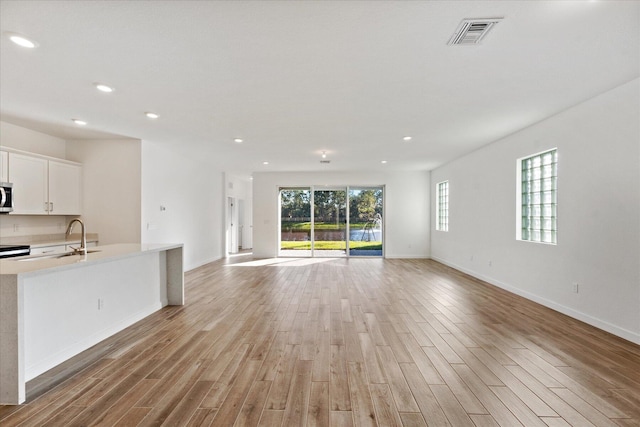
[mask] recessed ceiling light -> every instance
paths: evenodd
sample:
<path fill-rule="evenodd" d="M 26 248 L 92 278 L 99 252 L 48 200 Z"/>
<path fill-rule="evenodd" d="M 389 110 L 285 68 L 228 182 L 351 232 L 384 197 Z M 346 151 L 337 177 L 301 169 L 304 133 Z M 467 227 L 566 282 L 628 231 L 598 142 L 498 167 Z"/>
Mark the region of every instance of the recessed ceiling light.
<path fill-rule="evenodd" d="M 267 165 L 270 163 L 267 161 L 263 161 L 263 165 Z"/>
<path fill-rule="evenodd" d="M 413 138 L 410 136 L 406 136 L 402 138 L 404 139 L 402 140 L 407 141 L 409 141 Z"/>
<path fill-rule="evenodd" d="M 241 144 L 239 143 L 243 143 L 243 139 L 239 138 L 235 138 L 233 141 L 236 143 Z"/>
<path fill-rule="evenodd" d="M 327 151 L 323 151 L 322 153 L 322 157 L 323 159 L 327 157 L 326 152 Z"/>
<path fill-rule="evenodd" d="M 151 112 L 147 112 L 145 113 L 146 117 L 147 117 L 151 119 L 155 119 L 159 118 L 159 115 L 155 113 Z"/>
<path fill-rule="evenodd" d="M 388 162 L 386 160 L 382 160 L 381 163 L 381 164 L 385 164 Z"/>
<path fill-rule="evenodd" d="M 7 33 L 8 36 L 11 41 L 19 46 L 32 49 L 37 47 L 38 45 L 35 41 L 31 40 L 24 36 L 16 33 Z"/>
<path fill-rule="evenodd" d="M 114 90 L 113 88 L 107 85 L 100 83 L 94 83 L 94 86 L 100 91 L 107 93 L 113 92 Z"/>
<path fill-rule="evenodd" d="M 75 124 L 83 126 L 87 124 L 88 123 L 84 121 L 79 119 L 72 119 L 72 120 Z"/>

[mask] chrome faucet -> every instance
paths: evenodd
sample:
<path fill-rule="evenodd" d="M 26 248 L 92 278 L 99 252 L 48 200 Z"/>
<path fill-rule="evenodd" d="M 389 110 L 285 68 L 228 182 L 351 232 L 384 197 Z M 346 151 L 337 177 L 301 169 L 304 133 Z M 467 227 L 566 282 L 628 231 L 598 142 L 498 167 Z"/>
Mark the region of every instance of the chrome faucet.
<path fill-rule="evenodd" d="M 77 222 L 81 225 L 81 244 L 80 248 L 72 248 L 74 254 L 85 255 L 87 254 L 86 243 L 86 236 L 84 224 L 80 219 L 74 217 L 69 223 L 66 231 L 66 235 L 69 236 L 73 228 L 74 223 Z"/>

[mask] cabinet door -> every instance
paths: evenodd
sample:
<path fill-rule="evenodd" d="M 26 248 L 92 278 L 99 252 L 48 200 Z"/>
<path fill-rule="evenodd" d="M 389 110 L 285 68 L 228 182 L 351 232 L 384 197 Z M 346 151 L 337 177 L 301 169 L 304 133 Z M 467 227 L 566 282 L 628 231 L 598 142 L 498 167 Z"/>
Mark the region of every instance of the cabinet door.
<path fill-rule="evenodd" d="M 81 166 L 58 162 L 49 160 L 49 195 L 50 209 L 49 214 L 54 215 L 81 215 L 82 207 L 81 188 L 82 170 Z"/>
<path fill-rule="evenodd" d="M 14 209 L 13 214 L 47 214 L 48 204 L 48 161 L 44 159 L 13 153 L 9 153 L 9 160 L 10 168 L 8 177 L 9 181 L 13 183 L 13 193 Z"/>
<path fill-rule="evenodd" d="M 0 151 L 0 182 L 8 182 L 8 153 L 4 151 Z"/>

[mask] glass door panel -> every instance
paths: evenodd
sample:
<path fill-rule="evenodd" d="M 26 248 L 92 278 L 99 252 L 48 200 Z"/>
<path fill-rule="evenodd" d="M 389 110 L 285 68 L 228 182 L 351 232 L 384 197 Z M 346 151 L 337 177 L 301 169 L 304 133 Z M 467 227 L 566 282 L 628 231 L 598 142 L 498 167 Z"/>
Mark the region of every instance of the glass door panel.
<path fill-rule="evenodd" d="M 312 256 L 319 257 L 366 256 L 383 257 L 383 187 L 322 188 L 317 190 L 312 187 L 280 188 L 279 200 L 280 206 L 279 256 L 306 257 Z"/>
<path fill-rule="evenodd" d="M 298 257 L 311 256 L 311 232 L 312 228 L 311 207 L 311 190 L 308 188 L 282 188 L 280 191 L 280 235 L 279 254 L 282 256 L 291 256 Z"/>
<path fill-rule="evenodd" d="M 321 190 L 314 190 L 313 196 L 314 204 L 313 227 L 312 240 L 313 256 L 320 257 L 333 257 L 346 256 L 347 247 L 346 240 L 346 229 L 347 223 L 346 213 L 347 209 L 346 196 L 346 190 L 342 189 L 323 189 Z"/>
<path fill-rule="evenodd" d="M 349 188 L 349 256 L 383 256 L 383 187 L 363 188 L 354 188 Z"/>

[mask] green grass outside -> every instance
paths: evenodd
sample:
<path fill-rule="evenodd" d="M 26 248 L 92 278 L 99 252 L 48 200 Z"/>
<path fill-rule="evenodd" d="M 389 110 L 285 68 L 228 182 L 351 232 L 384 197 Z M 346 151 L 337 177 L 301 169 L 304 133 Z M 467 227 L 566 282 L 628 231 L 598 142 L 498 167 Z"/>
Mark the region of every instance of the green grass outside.
<path fill-rule="evenodd" d="M 346 250 L 346 245 L 344 241 L 316 241 L 314 247 L 316 250 Z M 281 249 L 286 250 L 311 250 L 311 241 L 281 241 Z M 377 242 L 350 241 L 349 244 L 350 249 L 373 250 L 382 250 L 382 243 Z"/>

